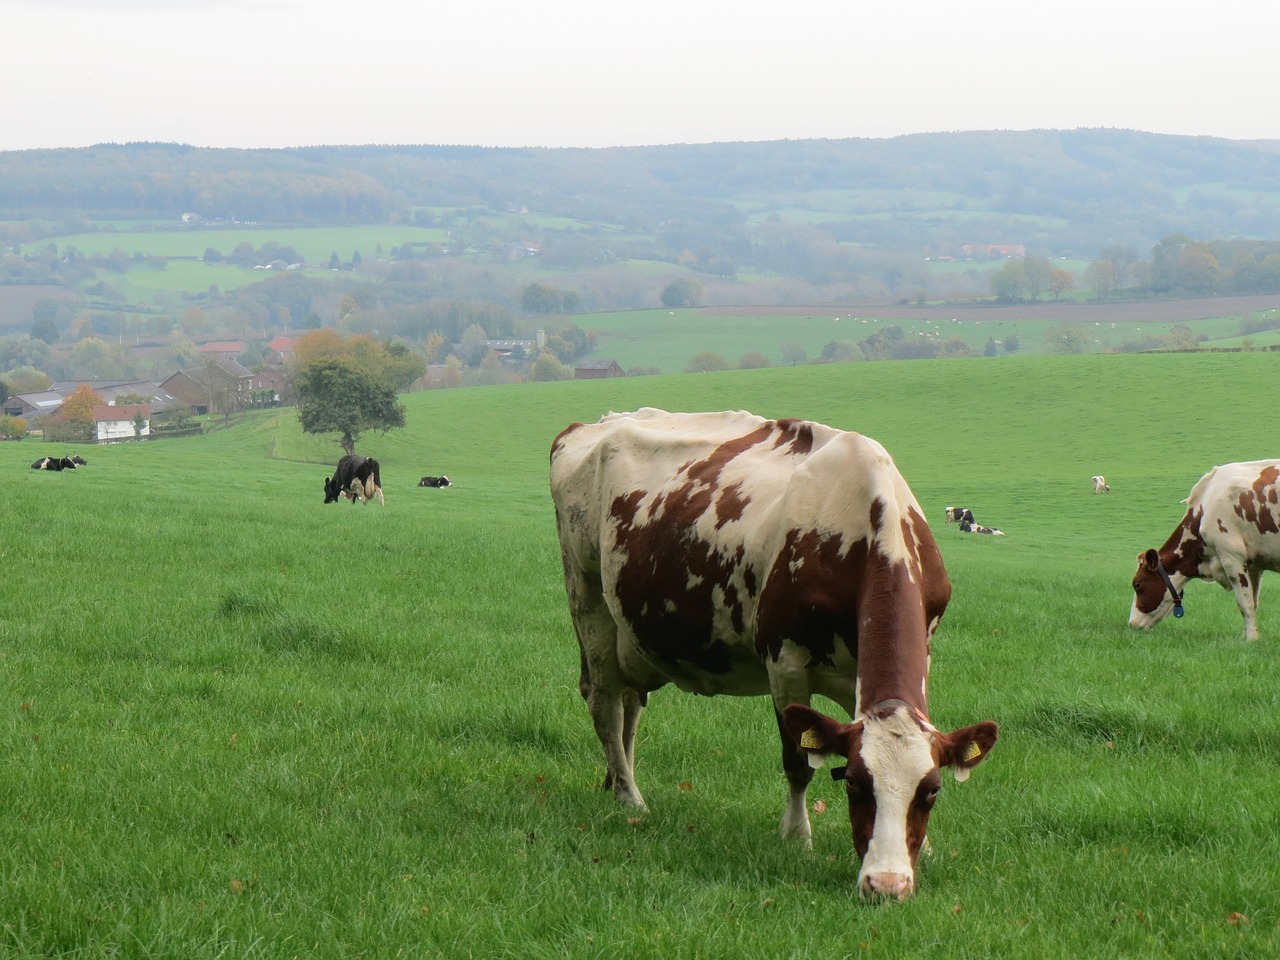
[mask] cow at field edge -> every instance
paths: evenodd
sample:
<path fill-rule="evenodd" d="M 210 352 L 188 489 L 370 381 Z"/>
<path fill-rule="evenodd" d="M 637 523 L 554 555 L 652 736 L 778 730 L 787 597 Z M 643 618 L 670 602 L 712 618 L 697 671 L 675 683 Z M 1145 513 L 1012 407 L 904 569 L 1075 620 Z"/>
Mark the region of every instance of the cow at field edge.
<path fill-rule="evenodd" d="M 1094 494 L 1110 492 L 1110 488 L 1104 476 L 1100 475 L 1095 475 L 1091 479 Z"/>
<path fill-rule="evenodd" d="M 952 592 L 942 559 L 918 504 L 885 449 L 869 438 L 808 421 L 768 420 L 743 412 L 681 414 L 647 408 L 565 428 L 552 445 L 550 474 L 569 607 L 581 650 L 580 689 L 607 760 L 604 784 L 621 801 L 643 810 L 646 804 L 634 781 L 634 740 L 647 694 L 670 682 L 694 694 L 772 695 L 789 792 L 780 832 L 808 844 L 812 836 L 805 796 L 814 771 L 826 756 L 840 755 L 848 764 L 832 774 L 846 783 L 854 843 L 862 862 L 858 886 L 862 894 L 904 898 L 916 889 L 916 863 L 945 766 L 963 780 L 994 746 L 999 728 L 990 721 L 945 734 L 928 721 L 929 644 Z M 852 724 L 833 719 L 807 706 L 815 693 L 828 697 L 850 713 Z"/>
<path fill-rule="evenodd" d="M 448 477 L 443 476 L 426 476 L 422 477 L 418 484 L 419 487 L 438 488 L 452 487 L 452 484 Z"/>
<path fill-rule="evenodd" d="M 386 505 L 380 481 L 380 468 L 377 460 L 354 455 L 348 455 L 341 458 L 332 477 L 324 480 L 325 504 L 335 502 L 342 496 L 348 497 L 353 504 L 358 499 L 365 503 L 376 497 L 382 506 Z"/>
<path fill-rule="evenodd" d="M 1147 630 L 1166 617 L 1171 609 L 1178 618 L 1183 615 L 1183 588 L 1192 578 L 1213 581 L 1232 591 L 1244 621 L 1244 640 L 1258 640 L 1257 611 L 1261 575 L 1265 571 L 1280 571 L 1280 460 L 1261 460 L 1216 466 L 1195 484 L 1186 500 L 1186 514 L 1162 547 L 1141 552 L 1132 585 L 1134 593 L 1128 625 Z"/>
<path fill-rule="evenodd" d="M 949 524 L 952 522 L 967 522 L 971 523 L 975 522 L 973 514 L 969 508 L 946 506 L 944 513 L 944 523 Z"/>

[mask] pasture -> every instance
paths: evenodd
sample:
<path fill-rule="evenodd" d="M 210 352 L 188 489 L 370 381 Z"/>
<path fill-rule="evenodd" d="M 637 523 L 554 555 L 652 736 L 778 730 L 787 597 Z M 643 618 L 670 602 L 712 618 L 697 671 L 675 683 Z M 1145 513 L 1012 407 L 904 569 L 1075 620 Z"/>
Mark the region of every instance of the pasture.
<path fill-rule="evenodd" d="M 58 475 L 28 468 L 62 444 L 0 443 L 0 470 L 12 486 L 0 523 L 5 589 L 0 625 L 0 957 L 669 957 L 1246 958 L 1280 955 L 1280 818 L 1274 796 L 1280 724 L 1280 598 L 1263 586 L 1259 644 L 1245 645 L 1232 599 L 1215 585 L 1189 586 L 1186 617 L 1141 635 L 1126 628 L 1134 556 L 1171 532 L 1191 484 L 1214 463 L 1277 455 L 1277 438 L 1251 415 L 1273 398 L 1280 357 L 1253 353 L 855 364 L 430 392 L 405 397 L 408 427 L 358 444 L 381 462 L 387 506 L 322 505 L 321 482 L 341 454 L 336 443 L 301 434 L 292 410 L 262 413 L 199 438 L 81 449 L 90 466 Z M 604 762 L 577 690 L 578 658 L 564 599 L 546 477 L 549 442 L 565 424 L 643 405 L 804 416 L 872 435 L 890 450 L 931 520 L 956 590 L 934 643 L 930 714 L 940 728 L 996 719 L 1001 741 L 967 784 L 944 779 L 918 896 L 903 904 L 860 903 L 842 786 L 815 777 L 814 850 L 806 852 L 776 838 L 785 790 L 768 700 L 699 699 L 666 689 L 653 694 L 637 740 L 637 775 L 652 812 L 639 818 L 598 789 Z M 964 505 L 1007 537 L 969 537 L 940 522 L 944 505 Z M 444 472 L 455 488 L 418 489 L 419 476 Z M 1105 473 L 1114 492 L 1092 495 L 1093 473 Z M 1245 412 L 1216 401 L 1229 383 Z"/>

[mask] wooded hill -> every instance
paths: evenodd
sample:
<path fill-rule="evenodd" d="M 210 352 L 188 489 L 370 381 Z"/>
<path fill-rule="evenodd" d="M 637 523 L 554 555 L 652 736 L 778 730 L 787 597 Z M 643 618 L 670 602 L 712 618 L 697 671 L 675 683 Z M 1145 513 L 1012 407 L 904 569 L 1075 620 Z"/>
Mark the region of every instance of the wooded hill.
<path fill-rule="evenodd" d="M 875 249 L 947 256 L 964 244 L 1020 244 L 1039 256 L 1093 258 L 1107 245 L 1129 246 L 1143 256 L 1167 234 L 1184 234 L 1193 239 L 1280 239 L 1280 141 L 1237 141 L 1104 129 L 1064 131 L 937 133 L 882 139 L 815 140 L 591 149 L 487 148 L 456 146 L 326 146 L 291 149 L 216 149 L 157 143 L 107 144 L 84 148 L 0 152 L 0 220 L 28 222 L 0 227 L 8 242 L 39 240 L 38 221 L 83 222 L 129 219 L 178 221 L 185 213 L 209 220 L 303 225 L 434 221 L 442 209 L 527 210 L 577 221 L 581 229 L 608 223 L 626 235 L 652 238 L 666 246 L 713 247 L 728 261 L 743 262 L 747 222 L 787 222 L 819 227 L 837 240 Z"/>

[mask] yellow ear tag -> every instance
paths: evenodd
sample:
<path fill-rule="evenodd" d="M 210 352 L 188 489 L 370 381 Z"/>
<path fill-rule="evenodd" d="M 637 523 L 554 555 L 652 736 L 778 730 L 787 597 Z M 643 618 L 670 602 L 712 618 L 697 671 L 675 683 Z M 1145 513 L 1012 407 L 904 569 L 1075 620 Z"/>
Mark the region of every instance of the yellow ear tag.
<path fill-rule="evenodd" d="M 982 751 L 976 741 L 972 741 L 966 750 L 962 761 L 967 762 L 976 759 L 982 755 Z"/>
<path fill-rule="evenodd" d="M 800 746 L 805 749 L 820 749 L 821 744 L 816 731 L 812 728 L 803 732 L 800 738 Z"/>

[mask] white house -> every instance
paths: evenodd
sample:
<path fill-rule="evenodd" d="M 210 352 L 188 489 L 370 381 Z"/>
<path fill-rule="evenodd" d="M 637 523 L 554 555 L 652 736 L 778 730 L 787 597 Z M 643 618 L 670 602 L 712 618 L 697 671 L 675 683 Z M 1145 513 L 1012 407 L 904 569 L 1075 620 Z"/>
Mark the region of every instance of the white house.
<path fill-rule="evenodd" d="M 100 442 L 130 439 L 138 439 L 151 435 L 150 416 L 150 407 L 145 405 L 94 406 L 93 415 L 95 426 L 95 439 Z M 141 426 L 139 430 L 139 417 Z"/>

